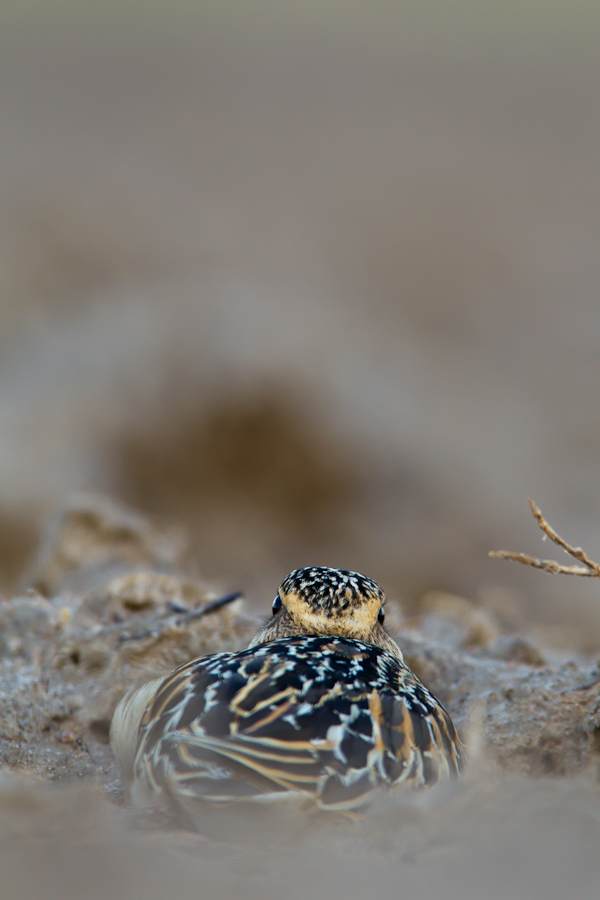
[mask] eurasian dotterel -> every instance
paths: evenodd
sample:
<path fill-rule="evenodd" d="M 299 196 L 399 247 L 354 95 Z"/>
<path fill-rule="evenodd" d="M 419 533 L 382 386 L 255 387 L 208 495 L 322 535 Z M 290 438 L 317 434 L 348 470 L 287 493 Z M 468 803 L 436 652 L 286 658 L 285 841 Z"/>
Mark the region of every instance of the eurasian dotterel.
<path fill-rule="evenodd" d="M 127 695 L 117 707 L 111 729 L 111 743 L 135 805 L 145 807 L 158 801 L 185 814 L 194 804 L 272 803 L 293 795 L 311 801 L 323 810 L 354 810 L 364 805 L 377 787 L 424 787 L 461 772 L 461 743 L 449 714 L 404 663 L 401 651 L 384 627 L 384 594 L 374 581 L 353 571 L 310 566 L 295 570 L 284 579 L 273 603 L 273 614 L 244 651 L 200 657 Z"/>

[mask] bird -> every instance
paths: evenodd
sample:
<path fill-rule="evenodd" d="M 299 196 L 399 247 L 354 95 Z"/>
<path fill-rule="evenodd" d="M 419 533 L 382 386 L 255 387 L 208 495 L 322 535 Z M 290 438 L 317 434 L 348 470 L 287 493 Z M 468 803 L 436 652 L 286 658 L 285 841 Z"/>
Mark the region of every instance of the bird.
<path fill-rule="evenodd" d="M 155 680 L 126 695 L 116 709 L 111 726 L 111 743 L 135 807 L 147 807 L 160 800 L 165 807 L 186 817 L 191 807 L 213 808 L 250 803 L 258 805 L 295 797 L 325 811 L 354 812 L 366 806 L 378 788 L 425 787 L 460 773 L 463 763 L 462 744 L 448 712 L 406 665 L 398 645 L 384 628 L 385 595 L 374 580 L 351 570 L 314 566 L 294 570 L 283 581 L 272 604 L 272 615 L 243 651 L 219 653 L 190 661 L 165 678 Z"/>

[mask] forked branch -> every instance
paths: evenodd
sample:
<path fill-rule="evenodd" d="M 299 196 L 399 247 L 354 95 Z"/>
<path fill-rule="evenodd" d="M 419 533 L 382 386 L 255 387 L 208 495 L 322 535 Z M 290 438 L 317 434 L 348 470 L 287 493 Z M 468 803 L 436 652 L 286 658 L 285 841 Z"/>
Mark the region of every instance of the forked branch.
<path fill-rule="evenodd" d="M 553 560 L 539 559 L 522 553 L 507 551 L 490 551 L 489 556 L 513 561 L 554 574 L 574 575 L 584 577 L 600 577 L 600 565 L 589 558 L 582 548 L 572 546 L 557 534 L 546 520 L 532 499 L 528 500 L 533 515 L 544 534 L 569 555 L 583 564 L 582 566 L 574 565 L 563 565 Z"/>

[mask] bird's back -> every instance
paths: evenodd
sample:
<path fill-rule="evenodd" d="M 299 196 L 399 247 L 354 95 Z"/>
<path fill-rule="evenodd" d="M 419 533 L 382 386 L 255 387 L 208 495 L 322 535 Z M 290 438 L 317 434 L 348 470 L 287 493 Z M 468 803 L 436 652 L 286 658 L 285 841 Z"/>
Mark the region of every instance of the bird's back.
<path fill-rule="evenodd" d="M 433 784 L 440 778 L 457 774 L 460 768 L 460 742 L 448 713 L 395 654 L 355 639 L 333 636 L 302 636 L 270 641 L 237 653 L 226 653 L 195 660 L 178 669 L 162 682 L 142 717 L 133 769 L 133 794 L 146 800 L 165 794 L 178 808 L 198 799 L 212 804 L 246 800 L 264 801 L 291 794 L 313 798 L 322 809 L 348 810 L 361 806 L 377 785 L 393 786 L 402 783 L 418 787 Z"/>

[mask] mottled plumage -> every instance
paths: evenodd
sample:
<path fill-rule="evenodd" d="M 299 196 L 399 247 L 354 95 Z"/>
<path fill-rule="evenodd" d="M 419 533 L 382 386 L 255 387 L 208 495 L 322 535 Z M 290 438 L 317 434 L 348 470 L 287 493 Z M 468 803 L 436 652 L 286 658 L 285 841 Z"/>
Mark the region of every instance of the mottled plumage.
<path fill-rule="evenodd" d="M 275 601 L 273 619 L 261 629 L 247 650 L 193 660 L 160 682 L 142 688 L 124 700 L 116 713 L 112 731 L 113 746 L 132 782 L 132 794 L 139 804 L 161 796 L 179 810 L 201 800 L 219 804 L 244 800 L 263 801 L 291 795 L 310 797 L 323 809 L 348 810 L 362 805 L 377 785 L 429 785 L 460 770 L 460 743 L 448 713 L 405 665 L 399 649 L 382 627 L 384 595 L 374 582 L 354 572 L 314 567 L 295 571 L 284 580 Z"/>

